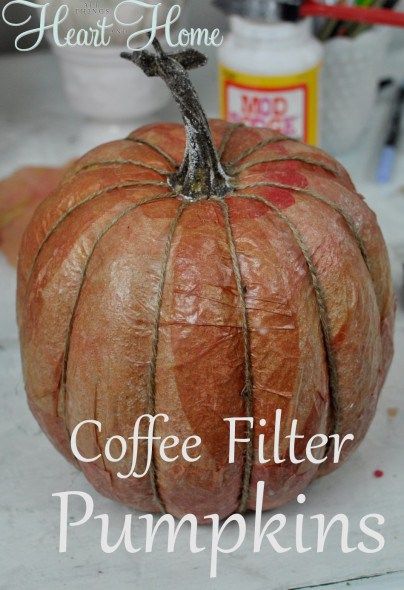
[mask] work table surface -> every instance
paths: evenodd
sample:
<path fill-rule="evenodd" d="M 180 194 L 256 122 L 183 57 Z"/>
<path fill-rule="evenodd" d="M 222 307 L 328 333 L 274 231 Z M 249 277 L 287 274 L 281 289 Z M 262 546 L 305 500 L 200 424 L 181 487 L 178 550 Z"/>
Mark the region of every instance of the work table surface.
<path fill-rule="evenodd" d="M 387 544 L 379 554 L 366 555 L 357 551 L 344 555 L 339 546 L 339 535 L 331 535 L 324 554 L 312 552 L 300 555 L 294 550 L 279 556 L 265 544 L 260 554 L 253 554 L 251 541 L 254 519 L 247 515 L 248 539 L 237 553 L 219 556 L 217 580 L 209 580 L 209 551 L 192 556 L 186 535 L 180 535 L 175 553 L 167 554 L 162 534 L 150 556 L 142 552 L 132 556 L 121 549 L 112 555 L 103 555 L 99 545 L 99 522 L 93 521 L 84 527 L 69 530 L 68 553 L 59 555 L 59 503 L 51 493 L 76 489 L 92 493 L 96 514 L 108 513 L 111 517 L 111 539 L 118 539 L 127 509 L 100 496 L 90 488 L 83 476 L 61 458 L 41 433 L 27 407 L 21 374 L 14 308 L 15 272 L 0 254 L 0 439 L 2 474 L 0 485 L 0 588 L 7 590 L 89 590 L 125 590 L 131 588 L 176 590 L 181 589 L 285 590 L 301 588 L 325 588 L 338 590 L 347 587 L 364 590 L 404 588 L 404 298 L 403 287 L 404 239 L 404 144 L 400 152 L 400 160 L 392 183 L 381 187 L 374 182 L 375 168 L 384 133 L 389 103 L 388 98 L 380 98 L 367 132 L 355 149 L 341 157 L 361 192 L 377 214 L 389 248 L 399 304 L 396 331 L 396 356 L 381 398 L 376 418 L 365 441 L 352 459 L 335 473 L 314 483 L 307 492 L 307 501 L 303 508 L 294 502 L 282 509 L 288 520 L 284 538 L 294 546 L 295 516 L 299 510 L 307 516 L 307 538 L 313 540 L 316 531 L 309 515 L 323 513 L 329 517 L 341 513 L 347 514 L 352 525 L 351 540 L 355 545 L 362 539 L 358 524 L 361 516 L 378 512 L 387 519 L 382 529 Z M 121 135 L 128 129 L 83 124 L 66 103 L 54 57 L 46 52 L 33 55 L 0 57 L 1 94 L 0 99 L 0 178 L 25 164 L 58 165 L 77 156 L 104 139 Z M 195 81 L 210 116 L 216 115 L 215 65 L 195 73 Z M 150 120 L 179 118 L 174 104 Z M 200 544 L 209 546 L 210 530 L 206 526 L 200 530 Z M 72 514 L 78 517 L 82 508 L 77 503 Z M 376 479 L 374 470 L 383 470 L 384 476 Z M 141 123 L 135 120 L 131 125 L 134 129 Z"/>

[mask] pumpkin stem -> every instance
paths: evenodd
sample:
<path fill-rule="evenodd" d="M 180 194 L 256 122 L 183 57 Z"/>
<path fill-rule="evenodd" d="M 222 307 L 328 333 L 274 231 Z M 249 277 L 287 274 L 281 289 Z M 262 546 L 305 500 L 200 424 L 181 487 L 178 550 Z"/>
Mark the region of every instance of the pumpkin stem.
<path fill-rule="evenodd" d="M 141 68 L 146 75 L 151 77 L 158 76 L 162 78 L 169 88 L 180 108 L 186 130 L 186 147 L 184 159 L 178 171 L 170 176 L 169 183 L 175 191 L 190 200 L 214 197 L 224 197 L 231 189 L 229 179 L 220 163 L 220 159 L 214 144 L 208 121 L 187 71 L 206 64 L 207 58 L 201 53 L 192 49 L 174 54 L 168 54 L 164 52 L 156 37 L 153 42 L 156 56 L 146 51 L 135 51 L 131 54 L 121 52 L 121 57 L 129 60 Z"/>

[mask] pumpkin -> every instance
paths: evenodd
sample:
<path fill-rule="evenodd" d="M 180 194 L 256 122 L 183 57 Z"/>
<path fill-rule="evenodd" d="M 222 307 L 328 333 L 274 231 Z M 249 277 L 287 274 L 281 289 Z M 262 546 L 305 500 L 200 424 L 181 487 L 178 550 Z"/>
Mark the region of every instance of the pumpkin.
<path fill-rule="evenodd" d="M 151 76 L 161 75 L 180 106 L 185 126 L 168 122 L 139 128 L 126 139 L 97 147 L 72 166 L 57 190 L 39 206 L 22 240 L 18 273 L 18 316 L 24 377 L 30 408 L 45 433 L 65 457 L 75 463 L 70 446 L 71 432 L 82 421 L 96 419 L 103 428 L 90 425 L 81 431 L 77 446 L 84 457 L 100 457 L 92 463 L 80 462 L 78 466 L 99 493 L 142 511 L 166 511 L 178 517 L 193 512 L 201 522 L 209 512 L 224 516 L 254 507 L 257 481 L 265 481 L 264 509 L 276 508 L 296 497 L 313 479 L 338 467 L 330 459 L 319 465 L 306 460 L 298 465 L 291 462 L 286 437 L 293 419 L 298 420 L 299 450 L 316 433 L 354 434 L 354 440 L 344 446 L 342 463 L 364 438 L 375 412 L 379 394 L 392 357 L 394 299 L 386 246 L 374 214 L 356 191 L 344 167 L 322 151 L 268 130 L 207 120 L 186 71 L 205 62 L 202 55 L 193 50 L 167 56 L 155 40 L 155 55 L 145 51 L 125 56 Z M 130 452 L 118 462 L 107 461 L 103 449 L 109 437 L 119 435 L 129 440 L 137 417 L 167 413 L 171 422 L 158 421 L 156 436 L 175 434 L 182 440 L 196 433 L 202 438 L 201 459 L 190 464 L 182 458 L 171 464 L 154 453 L 151 470 L 144 478 L 117 478 L 130 469 Z M 261 464 L 255 456 L 259 434 L 267 431 L 266 449 L 271 448 L 276 410 L 282 410 L 280 453 L 285 462 Z M 229 432 L 224 417 L 255 417 L 254 426 L 238 423 L 237 436 L 251 441 L 237 446 L 234 464 L 228 461 Z M 145 450 L 140 447 L 139 465 L 146 462 Z"/>

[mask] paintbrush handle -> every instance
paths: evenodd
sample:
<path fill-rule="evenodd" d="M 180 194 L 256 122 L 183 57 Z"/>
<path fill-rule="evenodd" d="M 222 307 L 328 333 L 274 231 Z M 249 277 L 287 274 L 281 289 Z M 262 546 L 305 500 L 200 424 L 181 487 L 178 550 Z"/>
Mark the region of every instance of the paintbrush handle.
<path fill-rule="evenodd" d="M 319 4 L 311 0 L 307 0 L 301 7 L 300 12 L 300 16 L 319 16 L 339 20 L 359 22 L 370 24 L 388 25 L 398 27 L 404 27 L 404 13 L 395 12 L 389 9 L 373 8 L 363 8 L 341 5 L 331 5 Z"/>

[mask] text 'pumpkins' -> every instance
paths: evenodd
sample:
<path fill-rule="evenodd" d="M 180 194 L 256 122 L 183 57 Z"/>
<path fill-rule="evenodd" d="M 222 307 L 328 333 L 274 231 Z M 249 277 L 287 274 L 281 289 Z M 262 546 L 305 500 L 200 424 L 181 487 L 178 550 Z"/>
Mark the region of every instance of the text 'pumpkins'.
<path fill-rule="evenodd" d="M 170 464 L 155 454 L 150 474 L 140 479 L 116 477 L 130 469 L 131 454 L 118 463 L 107 462 L 103 456 L 95 463 L 78 464 L 98 492 L 143 511 L 167 511 L 175 515 L 217 513 L 221 516 L 254 507 L 256 482 L 265 481 L 264 509 L 274 508 L 296 497 L 316 477 L 336 467 L 330 460 L 319 467 L 307 461 L 295 466 L 287 455 L 288 441 L 283 439 L 283 465 L 257 463 L 255 452 L 261 417 L 267 421 L 266 432 L 273 432 L 276 409 L 282 409 L 282 434 L 289 433 L 292 419 L 297 419 L 303 450 L 308 439 L 316 433 L 354 434 L 355 442 L 345 447 L 344 460 L 362 440 L 374 415 L 379 394 L 392 357 L 394 301 L 387 251 L 376 220 L 341 165 L 323 152 L 265 129 L 254 129 L 206 119 L 186 71 L 205 62 L 202 55 L 193 50 L 167 56 L 154 41 L 155 53 L 141 52 L 125 55 L 151 76 L 160 75 L 169 86 L 182 111 L 185 125 L 166 123 L 145 126 L 124 139 L 95 148 L 72 166 L 56 192 L 39 206 L 23 238 L 18 270 L 18 313 L 24 375 L 30 407 L 45 433 L 66 457 L 73 461 L 69 438 L 77 423 L 93 418 L 102 423 L 102 430 L 89 426 L 79 438 L 79 452 L 88 457 L 98 455 L 111 435 L 131 436 L 136 419 L 143 414 L 167 413 L 170 423 L 159 421 L 157 435 L 175 434 L 182 440 L 197 433 L 202 439 L 200 460 L 191 464 L 182 459 Z M 255 428 L 248 432 L 240 422 L 239 437 L 251 436 L 251 445 L 239 444 L 234 465 L 228 462 L 229 428 L 223 417 L 255 416 Z"/>

